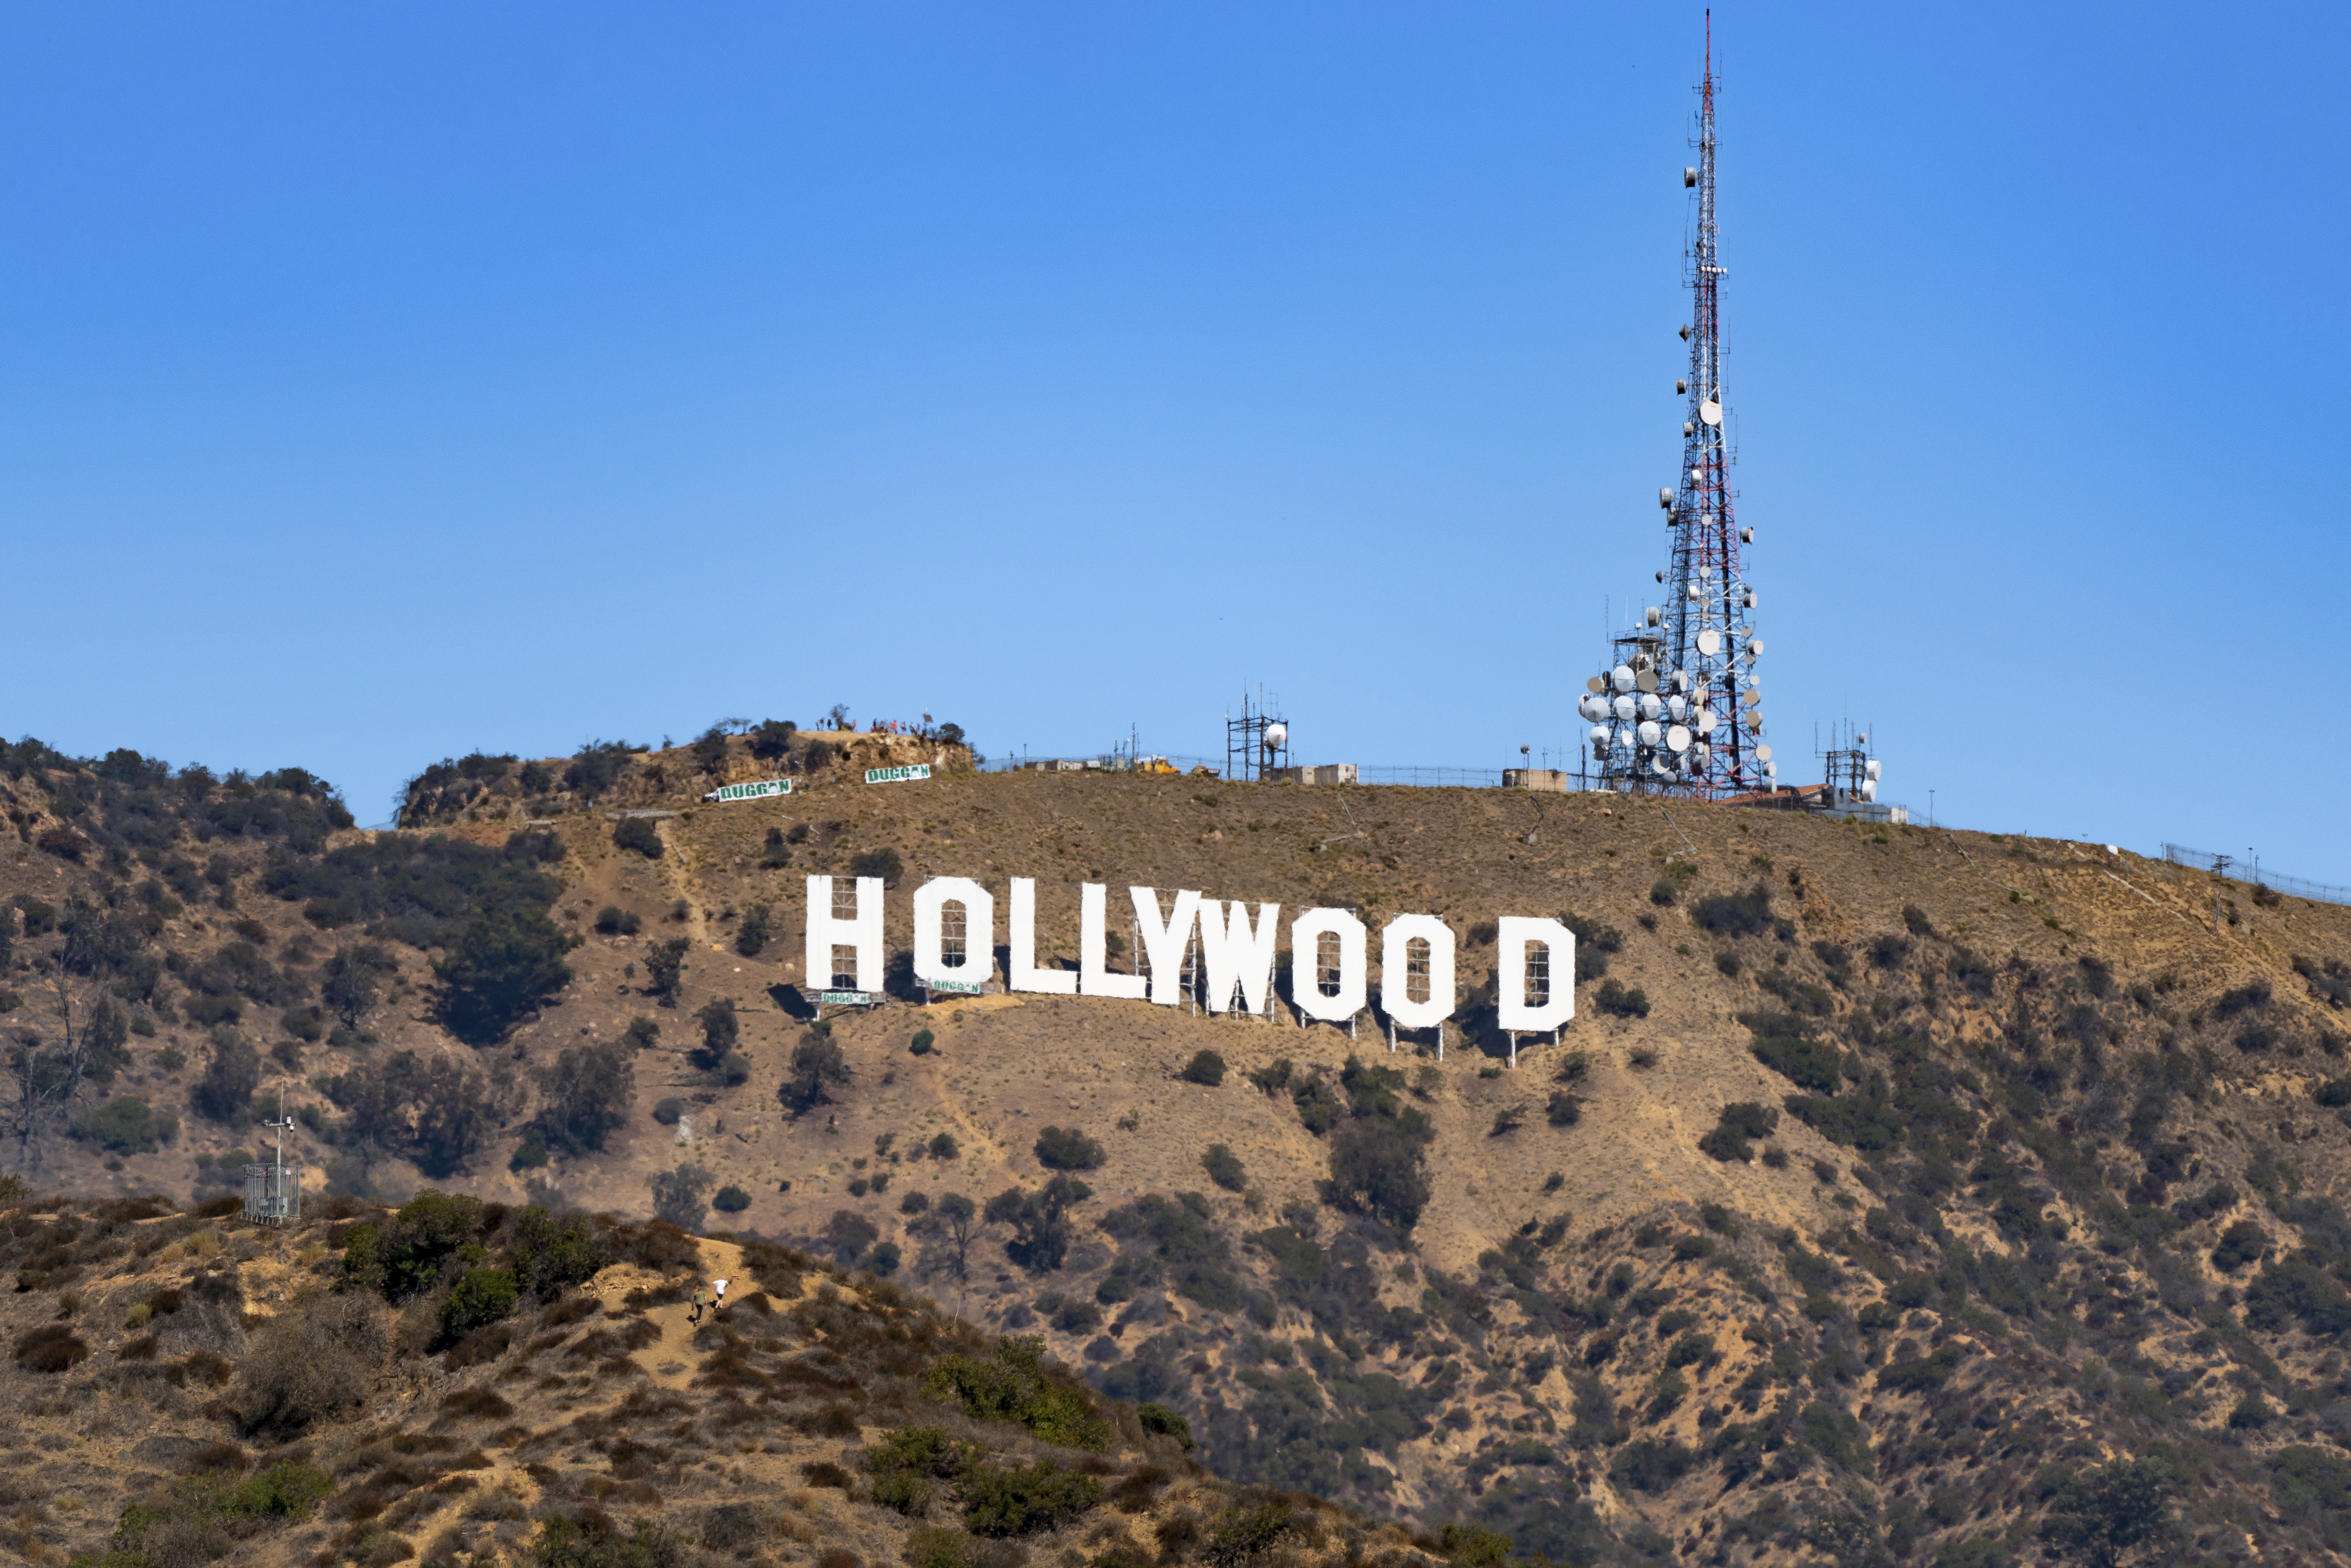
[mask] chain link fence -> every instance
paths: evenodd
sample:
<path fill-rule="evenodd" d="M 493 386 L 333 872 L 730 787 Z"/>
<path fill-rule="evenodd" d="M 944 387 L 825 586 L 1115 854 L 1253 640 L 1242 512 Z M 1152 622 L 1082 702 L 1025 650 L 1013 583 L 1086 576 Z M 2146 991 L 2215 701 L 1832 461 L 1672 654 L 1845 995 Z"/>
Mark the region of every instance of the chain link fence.
<path fill-rule="evenodd" d="M 2209 853 L 2166 842 L 2162 847 L 2164 859 L 2170 863 L 2262 885 L 2283 894 L 2341 905 L 2351 905 L 2351 887 L 2321 883 L 2271 872 L 2226 855 Z"/>

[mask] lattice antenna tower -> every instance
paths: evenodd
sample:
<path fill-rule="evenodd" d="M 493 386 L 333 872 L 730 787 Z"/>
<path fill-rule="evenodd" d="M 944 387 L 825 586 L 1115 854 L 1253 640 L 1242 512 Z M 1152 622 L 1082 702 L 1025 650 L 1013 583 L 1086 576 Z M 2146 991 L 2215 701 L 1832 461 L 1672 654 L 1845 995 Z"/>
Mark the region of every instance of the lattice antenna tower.
<path fill-rule="evenodd" d="M 1716 183 L 1716 79 L 1711 71 L 1710 12 L 1695 145 L 1698 162 L 1682 172 L 1696 205 L 1684 279 L 1692 295 L 1691 318 L 1678 330 L 1689 348 L 1687 373 L 1677 380 L 1677 393 L 1686 400 L 1681 465 L 1675 484 L 1657 493 L 1670 536 L 1669 563 L 1656 575 L 1664 591 L 1662 602 L 1646 607 L 1640 627 L 1612 638 L 1610 668 L 1590 681 L 1578 710 L 1593 724 L 1587 739 L 1604 787 L 1620 790 L 1665 792 L 1718 799 L 1771 786 L 1777 775 L 1764 736 L 1757 662 L 1764 649 L 1752 623 L 1758 598 L 1746 578 L 1744 549 L 1754 535 L 1734 517 L 1720 339 L 1721 287 Z"/>
<path fill-rule="evenodd" d="M 1227 712 L 1228 751 L 1225 779 L 1234 781 L 1258 781 L 1274 774 L 1289 762 L 1289 726 L 1278 712 L 1279 698 L 1270 701 L 1261 685 L 1253 700 L 1245 689 L 1239 716 Z"/>

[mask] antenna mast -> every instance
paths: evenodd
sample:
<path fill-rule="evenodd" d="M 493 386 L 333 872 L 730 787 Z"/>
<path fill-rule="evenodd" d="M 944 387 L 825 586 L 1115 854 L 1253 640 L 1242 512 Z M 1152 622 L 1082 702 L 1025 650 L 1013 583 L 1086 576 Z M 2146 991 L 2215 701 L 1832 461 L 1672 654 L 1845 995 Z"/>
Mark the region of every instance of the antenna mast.
<path fill-rule="evenodd" d="M 1716 800 L 1771 786 L 1777 773 L 1764 734 L 1756 663 L 1763 649 L 1751 623 L 1758 599 L 1745 579 L 1742 548 L 1753 535 L 1735 523 L 1720 349 L 1720 278 L 1717 206 L 1715 103 L 1709 11 L 1697 135 L 1698 164 L 1683 169 L 1684 187 L 1695 193 L 1696 211 L 1684 281 L 1692 298 L 1690 319 L 1679 330 L 1689 350 L 1687 373 L 1676 383 L 1686 402 L 1681 465 L 1675 484 L 1658 490 L 1670 535 L 1669 567 L 1656 573 L 1664 601 L 1647 607 L 1640 625 L 1612 639 L 1610 670 L 1590 681 L 1579 710 L 1593 725 L 1588 739 L 1604 787 L 1624 792 L 1659 791 Z"/>

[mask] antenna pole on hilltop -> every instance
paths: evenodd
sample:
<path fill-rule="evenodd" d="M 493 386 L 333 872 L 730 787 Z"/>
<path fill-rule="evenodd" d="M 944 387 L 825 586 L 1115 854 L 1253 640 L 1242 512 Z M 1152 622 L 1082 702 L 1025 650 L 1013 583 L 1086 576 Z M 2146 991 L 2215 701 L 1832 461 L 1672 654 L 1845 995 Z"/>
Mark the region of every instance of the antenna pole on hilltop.
<path fill-rule="evenodd" d="M 1678 330 L 1688 346 L 1687 371 L 1676 384 L 1686 402 L 1681 463 L 1675 484 L 1658 491 L 1670 538 L 1668 566 L 1656 574 L 1664 594 L 1627 632 L 1611 635 L 1607 671 L 1590 681 L 1579 710 L 1593 725 L 1589 746 L 1604 788 L 1625 792 L 1653 791 L 1719 800 L 1775 786 L 1776 769 L 1766 744 L 1754 666 L 1763 649 L 1750 621 L 1758 601 L 1745 577 L 1743 549 L 1753 537 L 1735 522 L 1722 370 L 1719 261 L 1717 200 L 1716 79 L 1712 72 L 1710 10 L 1696 134 L 1697 163 L 1683 170 L 1684 188 L 1694 193 L 1695 211 L 1685 282 L 1691 293 L 1691 317 Z"/>

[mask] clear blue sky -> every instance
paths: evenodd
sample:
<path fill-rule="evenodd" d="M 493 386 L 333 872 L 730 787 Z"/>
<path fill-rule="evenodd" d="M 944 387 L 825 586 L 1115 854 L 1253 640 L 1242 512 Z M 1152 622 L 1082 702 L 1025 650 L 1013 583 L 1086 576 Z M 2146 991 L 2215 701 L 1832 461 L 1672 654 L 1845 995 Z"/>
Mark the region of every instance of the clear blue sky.
<path fill-rule="evenodd" d="M 1346 5 L 18 6 L 0 19 L 0 489 L 9 586 L 3 728 L 84 752 L 126 744 L 183 762 L 319 769 L 373 822 L 416 767 L 474 747 L 554 755 L 591 737 L 683 738 L 719 716 L 951 716 L 987 750 L 1093 752 L 1138 725 L 1146 748 L 1207 753 L 1245 682 L 1280 692 L 1306 760 L 1499 766 L 1574 737 L 1573 695 L 1598 655 L 1604 601 L 1648 589 L 1666 544 L 1653 497 L 1677 458 L 1686 147 L 1702 35 L 1696 7 Z M 1894 797 L 1970 826 L 2261 854 L 2277 869 L 2351 883 L 2339 679 L 2351 582 L 2335 374 L 2346 359 L 2339 7 L 1719 7 L 1727 361 L 1782 778 L 1808 776 L 1814 719 L 1873 720 Z"/>

